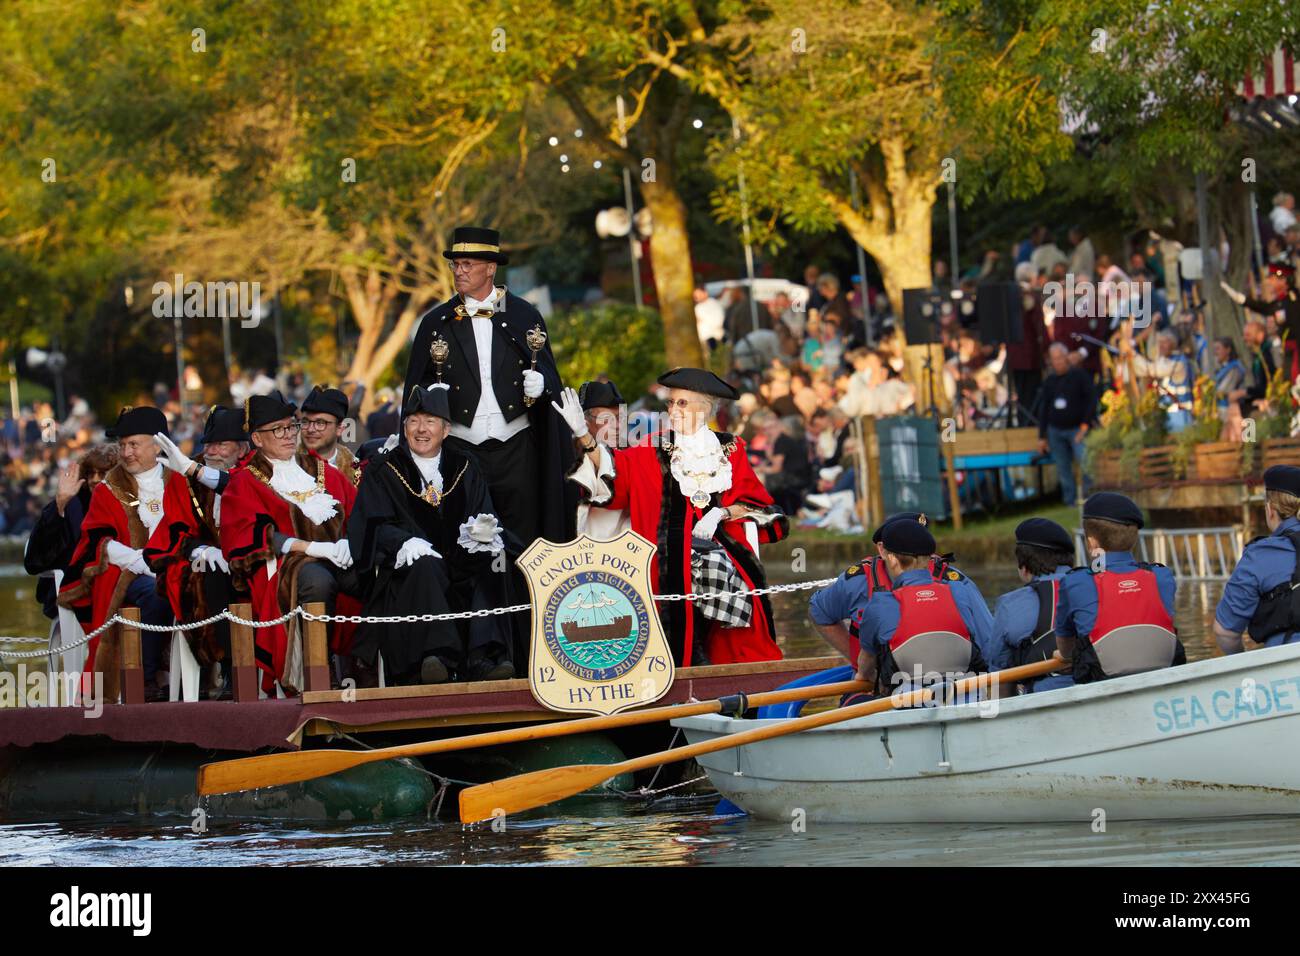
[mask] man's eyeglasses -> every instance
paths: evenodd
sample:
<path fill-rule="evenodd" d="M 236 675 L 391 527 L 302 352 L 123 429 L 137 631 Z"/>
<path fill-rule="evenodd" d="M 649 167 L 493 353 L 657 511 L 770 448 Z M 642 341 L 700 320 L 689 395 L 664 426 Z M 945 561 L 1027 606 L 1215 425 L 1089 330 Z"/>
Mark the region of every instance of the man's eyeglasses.
<path fill-rule="evenodd" d="M 270 433 L 277 439 L 282 439 L 298 433 L 302 426 L 300 422 L 295 422 L 285 425 L 280 425 L 268 428 L 259 429 L 255 430 L 260 433 Z"/>
<path fill-rule="evenodd" d="M 314 420 L 306 419 L 301 422 L 301 427 L 303 431 L 312 432 L 322 431 L 335 423 L 328 420 Z"/>

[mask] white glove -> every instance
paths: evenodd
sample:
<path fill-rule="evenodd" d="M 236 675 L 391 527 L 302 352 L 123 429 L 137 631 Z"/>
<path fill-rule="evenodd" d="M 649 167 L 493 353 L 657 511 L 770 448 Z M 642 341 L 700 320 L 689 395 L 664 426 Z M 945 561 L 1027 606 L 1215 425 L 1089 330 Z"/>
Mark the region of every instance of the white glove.
<path fill-rule="evenodd" d="M 344 538 L 336 542 L 312 542 L 308 544 L 305 553 L 310 556 L 329 561 L 341 569 L 348 569 L 353 563 L 348 539 Z"/>
<path fill-rule="evenodd" d="M 1220 287 L 1225 293 L 1235 304 L 1240 305 L 1245 304 L 1246 296 L 1226 283 L 1226 281 L 1220 280 Z"/>
<path fill-rule="evenodd" d="M 692 528 L 692 537 L 708 539 L 713 537 L 721 521 L 729 516 L 726 508 L 714 507 L 707 511 L 702 517 Z"/>
<path fill-rule="evenodd" d="M 166 463 L 170 469 L 183 475 L 187 474 L 194 464 L 193 460 L 186 456 L 170 438 L 162 431 L 153 436 L 166 459 Z"/>
<path fill-rule="evenodd" d="M 589 435 L 589 428 L 576 391 L 572 387 L 567 387 L 562 390 L 559 404 L 552 402 L 552 406 L 568 425 L 576 438 L 581 439 Z"/>
<path fill-rule="evenodd" d="M 207 545 L 195 549 L 191 555 L 191 566 L 194 571 L 208 571 L 219 570 L 229 573 L 229 566 L 220 548 L 215 546 Z"/>
<path fill-rule="evenodd" d="M 526 397 L 535 399 L 541 395 L 544 390 L 544 378 L 541 373 L 531 369 L 523 371 L 523 390 Z"/>
<path fill-rule="evenodd" d="M 396 554 L 395 568 L 400 569 L 407 565 L 412 564 L 421 557 L 442 557 L 427 540 L 417 537 L 406 540 Z"/>
<path fill-rule="evenodd" d="M 498 520 L 495 515 L 481 513 L 472 519 L 460 525 L 457 543 L 471 553 L 488 552 L 495 554 L 504 548 Z"/>
<path fill-rule="evenodd" d="M 106 543 L 108 561 L 119 568 L 125 570 L 130 570 L 136 573 L 146 573 L 138 569 L 144 565 L 142 550 L 132 548 L 114 539 L 110 539 Z"/>

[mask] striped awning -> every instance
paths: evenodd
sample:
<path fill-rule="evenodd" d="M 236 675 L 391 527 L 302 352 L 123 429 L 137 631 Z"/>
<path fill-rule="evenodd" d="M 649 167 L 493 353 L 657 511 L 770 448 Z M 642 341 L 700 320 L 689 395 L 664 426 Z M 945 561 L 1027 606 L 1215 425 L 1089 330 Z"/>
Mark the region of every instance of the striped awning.
<path fill-rule="evenodd" d="M 1300 85 L 1300 60 L 1290 52 L 1279 47 L 1268 62 L 1264 64 L 1260 70 L 1249 72 L 1237 88 L 1238 95 L 1245 98 L 1295 96 Z"/>

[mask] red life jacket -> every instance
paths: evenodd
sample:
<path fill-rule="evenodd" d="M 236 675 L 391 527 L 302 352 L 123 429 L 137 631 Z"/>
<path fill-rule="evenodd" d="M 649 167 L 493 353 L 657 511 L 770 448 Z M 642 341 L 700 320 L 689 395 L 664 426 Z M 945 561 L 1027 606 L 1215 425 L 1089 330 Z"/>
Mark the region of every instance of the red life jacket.
<path fill-rule="evenodd" d="M 1170 616 L 1161 599 L 1155 574 L 1151 570 L 1141 568 L 1131 571 L 1106 571 L 1093 574 L 1097 592 L 1096 620 L 1088 637 L 1101 667 L 1108 678 L 1171 666 L 1179 643 Z"/>
<path fill-rule="evenodd" d="M 862 559 L 861 566 L 866 584 L 866 600 L 868 601 L 877 590 L 884 591 L 892 591 L 892 582 L 886 569 L 884 560 L 878 556 L 870 556 Z M 856 664 L 860 649 L 859 635 L 861 615 L 865 606 L 865 600 L 863 606 L 859 608 L 855 617 L 851 620 L 848 628 L 850 639 L 850 662 Z M 935 555 L 930 557 L 929 568 L 933 581 L 940 582 L 949 566 L 945 558 Z"/>
<path fill-rule="evenodd" d="M 886 681 L 892 681 L 893 673 L 900 671 L 912 676 L 919 667 L 920 673 L 964 673 L 970 670 L 973 646 L 967 626 L 947 585 L 937 582 L 893 588 L 893 593 L 899 604 L 900 620 L 889 643 L 892 666 L 886 668 L 890 673 L 881 672 Z"/>

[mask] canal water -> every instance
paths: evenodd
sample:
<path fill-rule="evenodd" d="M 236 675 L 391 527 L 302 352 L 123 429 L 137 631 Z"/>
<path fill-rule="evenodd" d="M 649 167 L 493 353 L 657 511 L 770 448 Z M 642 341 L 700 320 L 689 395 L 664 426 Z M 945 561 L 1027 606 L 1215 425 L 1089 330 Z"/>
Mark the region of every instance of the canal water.
<path fill-rule="evenodd" d="M 716 815 L 714 800 L 697 797 L 663 801 L 648 809 L 615 800 L 590 800 L 576 816 L 509 819 L 500 833 L 487 826 L 463 827 L 454 822 L 415 820 L 386 825 L 248 823 L 208 817 L 206 832 L 194 833 L 189 819 L 97 819 L 0 825 L 0 865 L 180 866 L 405 865 L 859 865 L 881 863 L 927 866 L 1060 864 L 1143 865 L 1300 865 L 1300 818 L 1183 822 L 1110 822 L 1104 832 L 1094 832 L 1091 823 L 1039 825 L 897 825 L 869 827 L 810 823 L 801 832 L 792 824 Z M 1214 654 L 1212 621 L 1222 584 L 1190 582 L 1179 587 L 1176 621 L 1191 660 Z M 0 636 L 43 634 L 48 627 L 32 597 L 32 582 L 17 568 L 0 568 Z M 776 594 L 773 607 L 786 656 L 811 656 L 829 653 L 807 620 L 808 591 Z M 970 567 L 969 571 L 989 598 L 1019 584 L 1013 570 Z M 769 566 L 773 584 L 830 577 L 843 567 L 812 563 L 797 574 L 773 560 Z"/>

